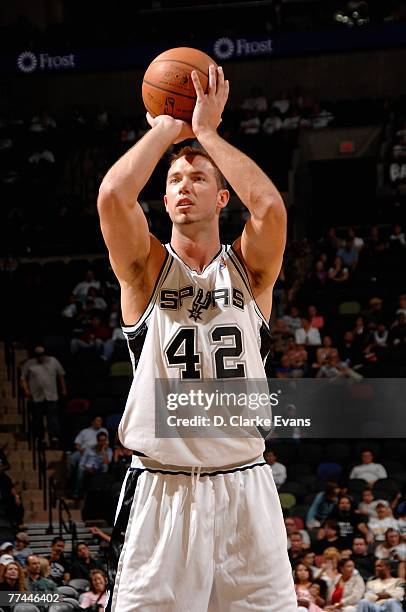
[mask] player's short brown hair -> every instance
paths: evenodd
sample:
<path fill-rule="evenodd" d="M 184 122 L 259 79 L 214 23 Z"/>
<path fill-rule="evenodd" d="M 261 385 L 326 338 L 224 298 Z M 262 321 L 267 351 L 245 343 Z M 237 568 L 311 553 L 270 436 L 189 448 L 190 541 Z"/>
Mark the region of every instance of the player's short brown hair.
<path fill-rule="evenodd" d="M 194 157 L 199 156 L 203 157 L 209 161 L 213 168 L 217 183 L 218 189 L 227 189 L 227 184 L 226 180 L 223 175 L 214 161 L 203 148 L 190 146 L 184 146 L 177 152 L 171 155 L 169 162 L 169 167 L 171 167 L 175 161 L 183 157 L 185 157 L 188 161 L 194 159 Z"/>

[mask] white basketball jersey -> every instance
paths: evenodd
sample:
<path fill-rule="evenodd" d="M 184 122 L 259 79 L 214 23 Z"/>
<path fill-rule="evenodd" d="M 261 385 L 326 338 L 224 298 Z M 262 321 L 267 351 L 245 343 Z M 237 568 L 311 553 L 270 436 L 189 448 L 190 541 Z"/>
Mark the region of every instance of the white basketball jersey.
<path fill-rule="evenodd" d="M 123 331 L 127 339 L 134 372 L 134 377 L 122 419 L 119 426 L 119 437 L 124 446 L 164 464 L 184 466 L 197 466 L 218 467 L 246 461 L 261 455 L 264 449 L 264 442 L 261 437 L 203 438 L 159 438 L 155 436 L 155 410 L 161 410 L 160 406 L 155 407 L 155 379 L 183 379 L 266 379 L 264 362 L 269 350 L 269 328 L 253 298 L 246 271 L 233 248 L 224 246 L 201 274 L 193 270 L 179 258 L 170 245 L 166 245 L 167 254 L 148 305 L 143 315 L 135 325 L 123 325 Z"/>

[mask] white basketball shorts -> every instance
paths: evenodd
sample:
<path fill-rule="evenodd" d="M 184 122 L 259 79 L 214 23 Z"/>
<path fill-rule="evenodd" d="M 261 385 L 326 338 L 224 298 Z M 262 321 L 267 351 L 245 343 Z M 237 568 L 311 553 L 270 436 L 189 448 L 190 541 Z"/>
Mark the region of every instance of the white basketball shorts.
<path fill-rule="evenodd" d="M 213 468 L 190 468 L 162 465 L 149 459 L 134 457 L 122 487 L 110 549 L 109 577 L 110 581 L 110 596 L 106 612 L 235 612 L 244 610 L 267 612 L 297 612 L 297 603 L 287 551 L 287 538 L 278 495 L 270 466 L 265 463 L 262 456 L 246 464 Z"/>

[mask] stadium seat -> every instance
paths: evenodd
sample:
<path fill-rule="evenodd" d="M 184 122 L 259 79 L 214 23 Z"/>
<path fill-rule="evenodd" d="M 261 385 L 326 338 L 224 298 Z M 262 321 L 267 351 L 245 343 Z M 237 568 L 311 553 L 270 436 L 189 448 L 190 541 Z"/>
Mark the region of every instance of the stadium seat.
<path fill-rule="evenodd" d="M 109 376 L 114 377 L 122 377 L 126 376 L 131 377 L 133 376 L 133 372 L 132 365 L 130 361 L 117 361 L 111 365 L 110 369 Z"/>
<path fill-rule="evenodd" d="M 303 500 L 307 493 L 306 488 L 302 483 L 297 482 L 289 480 L 283 483 L 279 489 L 279 493 L 290 493 L 295 496 L 297 500 Z"/>
<path fill-rule="evenodd" d="M 320 480 L 325 481 L 334 481 L 340 478 L 343 472 L 343 468 L 340 464 L 333 462 L 322 462 L 317 468 L 317 475 Z"/>
<path fill-rule="evenodd" d="M 342 316 L 353 315 L 351 316 L 356 315 L 360 313 L 361 309 L 361 305 L 359 302 L 353 301 L 344 301 L 346 302 L 342 302 L 339 306 L 339 314 Z"/>
<path fill-rule="evenodd" d="M 321 444 L 309 443 L 305 443 L 298 446 L 297 452 L 296 461 L 308 463 L 313 464 L 317 464 L 321 459 L 323 450 Z"/>
<path fill-rule="evenodd" d="M 302 478 L 305 476 L 311 475 L 313 470 L 311 465 L 304 463 L 298 463 L 288 466 L 288 473 L 289 479 L 298 480 L 302 481 Z"/>
<path fill-rule="evenodd" d="M 400 470 L 389 474 L 390 478 L 403 484 L 406 483 L 406 470 Z"/>
<path fill-rule="evenodd" d="M 398 481 L 391 478 L 387 478 L 385 479 L 379 479 L 374 483 L 373 488 L 373 492 L 376 498 L 376 491 L 386 491 L 394 496 L 400 491 L 401 485 Z"/>
<path fill-rule="evenodd" d="M 348 488 L 349 492 L 357 492 L 361 493 L 368 485 L 366 481 L 362 479 L 358 479 L 354 478 L 355 479 L 349 479 L 348 482 Z"/>
<path fill-rule="evenodd" d="M 68 586 L 72 586 L 79 594 L 88 591 L 90 586 L 90 582 L 88 580 L 79 578 L 74 578 L 69 581 Z"/>
<path fill-rule="evenodd" d="M 78 599 L 79 594 L 77 590 L 72 586 L 67 585 L 57 586 L 57 592 L 67 597 Z"/>
<path fill-rule="evenodd" d="M 70 605 L 72 609 L 80 609 L 80 605 L 78 599 L 76 599 L 72 597 L 67 597 L 65 596 L 62 603 Z"/>
<path fill-rule="evenodd" d="M 399 472 L 403 471 L 403 465 L 400 461 L 390 460 L 386 460 L 385 458 L 384 462 L 384 466 L 388 474 L 389 479 L 390 478 L 394 478 L 391 473 Z"/>
<path fill-rule="evenodd" d="M 304 524 L 309 507 L 308 505 L 304 504 L 298 504 L 290 508 L 289 516 L 295 519 L 300 519 Z M 304 527 L 299 527 L 302 528 Z"/>
<path fill-rule="evenodd" d="M 29 603 L 19 603 L 13 608 L 13 612 L 40 612 L 39 608 L 33 604 Z M 51 608 L 48 609 L 51 610 Z"/>
<path fill-rule="evenodd" d="M 351 449 L 349 445 L 344 443 L 333 443 L 327 445 L 325 449 L 325 458 L 329 461 L 339 463 L 346 462 L 350 458 L 351 454 Z"/>
<path fill-rule="evenodd" d="M 283 510 L 288 510 L 296 504 L 296 500 L 295 496 L 291 493 L 280 493 L 279 495 L 281 506 Z"/>

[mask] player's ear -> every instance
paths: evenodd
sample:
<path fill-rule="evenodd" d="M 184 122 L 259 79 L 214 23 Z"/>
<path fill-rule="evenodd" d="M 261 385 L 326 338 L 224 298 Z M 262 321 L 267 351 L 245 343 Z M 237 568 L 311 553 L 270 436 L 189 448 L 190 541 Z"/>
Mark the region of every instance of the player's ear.
<path fill-rule="evenodd" d="M 218 197 L 217 204 L 220 209 L 222 209 L 226 207 L 229 201 L 230 196 L 230 192 L 226 189 L 220 189 L 218 192 Z"/>
<path fill-rule="evenodd" d="M 163 198 L 164 200 L 165 209 L 167 206 L 167 197 L 165 194 Z"/>

